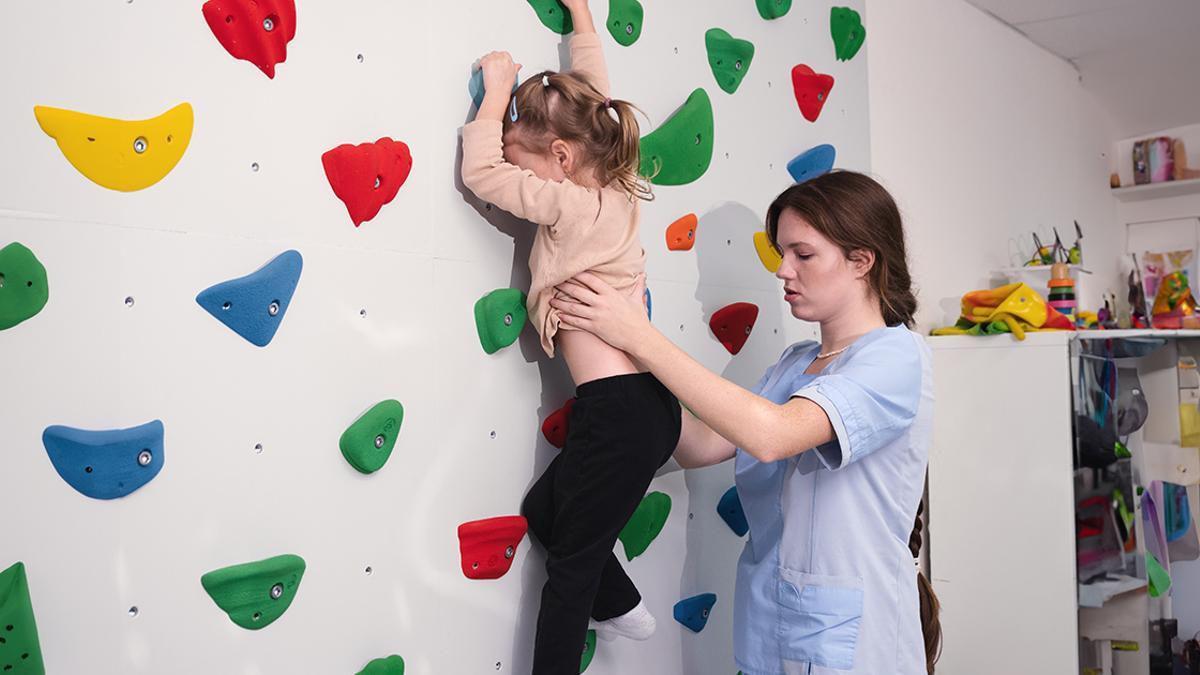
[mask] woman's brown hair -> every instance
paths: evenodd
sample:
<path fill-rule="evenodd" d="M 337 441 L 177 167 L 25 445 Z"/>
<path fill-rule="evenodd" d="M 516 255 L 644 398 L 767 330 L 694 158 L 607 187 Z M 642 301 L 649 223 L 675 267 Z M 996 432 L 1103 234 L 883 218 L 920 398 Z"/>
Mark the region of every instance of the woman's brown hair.
<path fill-rule="evenodd" d="M 794 185 L 779 195 L 769 207 L 766 219 L 767 235 L 778 251 L 778 225 L 781 214 L 786 210 L 793 210 L 815 229 L 839 247 L 848 258 L 856 251 L 870 250 L 876 259 L 868 274 L 868 284 L 878 298 L 885 323 L 890 326 L 902 324 L 911 327 L 917 304 L 907 264 L 904 233 L 899 209 L 888 191 L 871 178 L 861 173 L 839 170 Z"/>
<path fill-rule="evenodd" d="M 936 662 L 940 654 L 942 635 L 940 620 L 940 604 L 929 579 L 918 569 L 918 589 L 921 619 L 928 675 L 933 675 Z M 909 540 L 909 549 L 915 559 L 919 558 L 923 542 L 922 532 L 923 528 L 922 514 L 924 509 L 924 499 L 919 504 L 913 528 Z"/>
<path fill-rule="evenodd" d="M 503 125 L 506 142 L 515 141 L 533 151 L 547 151 L 551 142 L 558 139 L 577 144 L 583 151 L 584 168 L 595 171 L 601 185 L 615 184 L 632 198 L 653 199 L 648 182 L 639 174 L 640 162 L 639 148 L 640 132 L 635 115 L 638 109 L 629 102 L 604 97 L 583 76 L 570 72 L 545 71 L 531 77 L 519 86 L 513 96 L 517 121 L 506 115 Z M 516 129 L 517 135 L 509 136 Z"/>

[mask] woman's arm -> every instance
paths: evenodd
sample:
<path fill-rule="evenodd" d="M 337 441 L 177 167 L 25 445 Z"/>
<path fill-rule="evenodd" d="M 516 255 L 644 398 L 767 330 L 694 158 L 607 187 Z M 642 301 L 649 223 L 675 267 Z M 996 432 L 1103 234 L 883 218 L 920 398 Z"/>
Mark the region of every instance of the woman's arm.
<path fill-rule="evenodd" d="M 639 284 L 635 295 L 624 296 L 595 275 L 586 272 L 557 288 L 572 299 L 551 300 L 551 304 L 560 311 L 563 323 L 596 334 L 613 346 L 626 352 L 646 367 L 714 432 L 761 461 L 774 461 L 794 456 L 834 439 L 834 429 L 824 410 L 811 400 L 796 397 L 781 405 L 756 395 L 710 371 L 671 342 L 651 324 L 639 302 L 643 284 Z"/>
<path fill-rule="evenodd" d="M 674 452 L 675 461 L 683 468 L 692 469 L 714 465 L 733 458 L 736 446 L 715 432 L 701 420 L 685 409 L 682 411 L 682 422 L 680 440 Z"/>

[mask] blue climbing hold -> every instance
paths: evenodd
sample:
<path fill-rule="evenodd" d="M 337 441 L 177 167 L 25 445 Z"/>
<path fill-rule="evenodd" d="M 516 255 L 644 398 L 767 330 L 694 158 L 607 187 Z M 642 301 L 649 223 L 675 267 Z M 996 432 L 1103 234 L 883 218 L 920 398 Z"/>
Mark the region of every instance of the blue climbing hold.
<path fill-rule="evenodd" d="M 648 317 L 650 319 L 652 319 L 652 297 L 649 288 L 646 288 L 644 292 L 644 296 Z"/>
<path fill-rule="evenodd" d="M 718 502 L 717 511 L 720 516 L 737 536 L 742 537 L 748 532 L 749 527 L 736 487 L 731 487 L 724 494 Z"/>
<path fill-rule="evenodd" d="M 161 420 L 154 421 L 129 429 L 94 431 L 56 425 L 48 427 L 43 431 L 43 443 L 54 468 L 69 485 L 85 496 L 104 500 L 124 497 L 145 485 L 159 473 L 164 463 L 164 428 Z"/>
<path fill-rule="evenodd" d="M 681 600 L 674 607 L 674 619 L 697 634 L 703 630 L 707 622 L 712 608 L 718 599 L 714 593 L 706 593 Z"/>
<path fill-rule="evenodd" d="M 468 89 L 474 105 L 477 110 L 481 107 L 486 91 L 484 83 L 482 70 L 477 64 L 473 69 L 471 77 L 468 84 Z M 516 91 L 518 84 L 514 82 L 512 92 Z"/>
<path fill-rule="evenodd" d="M 787 170 L 797 183 L 801 183 L 829 172 L 833 168 L 836 157 L 836 149 L 831 144 L 823 144 L 814 147 L 797 156 L 787 164 Z"/>
<path fill-rule="evenodd" d="M 287 250 L 251 274 L 217 284 L 203 291 L 196 297 L 196 301 L 216 319 L 253 344 L 262 347 L 271 342 L 286 312 L 300 277 L 303 264 L 302 256 L 296 250 Z"/>

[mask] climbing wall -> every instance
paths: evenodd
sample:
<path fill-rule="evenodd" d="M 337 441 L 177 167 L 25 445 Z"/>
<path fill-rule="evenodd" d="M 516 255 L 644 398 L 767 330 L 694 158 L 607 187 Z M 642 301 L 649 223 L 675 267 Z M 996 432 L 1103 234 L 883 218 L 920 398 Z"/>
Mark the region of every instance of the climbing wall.
<path fill-rule="evenodd" d="M 522 496 L 557 451 L 541 428 L 573 391 L 564 365 L 545 359 L 529 326 L 510 342 L 521 317 L 497 290 L 525 291 L 533 227 L 475 199 L 459 181 L 460 127 L 474 116 L 470 85 L 473 61 L 490 49 L 509 49 L 528 73 L 565 66 L 566 44 L 554 30 L 556 2 L 436 2 L 228 0 L 182 2 L 45 0 L 7 7 L 0 25 L 0 119 L 6 138 L 0 172 L 0 634 L 0 668 L 16 673 L 90 673 L 349 673 L 366 672 L 460 674 L 528 672 L 544 557 L 516 517 Z M 642 209 L 654 324 L 714 371 L 750 387 L 789 343 L 814 336 L 811 327 L 792 320 L 753 240 L 771 198 L 794 181 L 835 166 L 869 169 L 863 4 L 769 0 L 612 0 L 593 0 L 616 95 L 645 110 L 646 153 L 662 159 L 655 201 Z M 734 673 L 731 631 L 734 566 L 743 544 L 729 490 L 732 465 L 687 472 L 668 464 L 617 551 L 641 590 L 660 627 L 648 643 L 598 642 L 587 666 L 590 673 Z"/>

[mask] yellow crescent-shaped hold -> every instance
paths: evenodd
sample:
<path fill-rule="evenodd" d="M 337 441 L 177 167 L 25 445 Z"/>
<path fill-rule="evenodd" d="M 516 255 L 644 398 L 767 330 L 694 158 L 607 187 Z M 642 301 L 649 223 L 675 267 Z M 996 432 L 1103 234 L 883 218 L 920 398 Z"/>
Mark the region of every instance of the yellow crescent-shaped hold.
<path fill-rule="evenodd" d="M 774 274 L 778 269 L 782 261 L 782 257 L 771 243 L 766 233 L 761 231 L 754 233 L 754 246 L 761 262 L 768 272 Z"/>
<path fill-rule="evenodd" d="M 176 166 L 188 146 L 193 130 L 193 109 L 186 101 L 155 117 L 143 120 L 123 120 L 101 117 L 69 110 L 42 106 L 34 106 L 35 116 L 42 130 L 56 141 L 64 156 L 84 176 L 103 187 L 120 191 L 135 191 L 151 186 L 160 180 Z"/>

